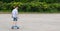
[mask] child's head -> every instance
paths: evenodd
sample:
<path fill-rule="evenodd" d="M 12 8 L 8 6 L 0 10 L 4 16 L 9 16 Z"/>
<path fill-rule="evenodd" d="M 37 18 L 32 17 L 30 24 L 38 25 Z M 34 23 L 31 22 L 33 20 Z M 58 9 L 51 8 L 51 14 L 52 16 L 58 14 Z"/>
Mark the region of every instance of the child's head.
<path fill-rule="evenodd" d="M 14 6 L 13 8 L 16 9 L 14 8 L 18 9 L 18 6 Z"/>

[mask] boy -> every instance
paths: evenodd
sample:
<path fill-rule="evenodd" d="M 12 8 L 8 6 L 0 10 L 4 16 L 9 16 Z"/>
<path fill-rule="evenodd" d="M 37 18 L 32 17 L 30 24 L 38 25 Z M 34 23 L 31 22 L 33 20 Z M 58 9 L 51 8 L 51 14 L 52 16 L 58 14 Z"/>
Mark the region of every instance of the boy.
<path fill-rule="evenodd" d="M 18 6 L 14 7 L 14 9 L 12 10 L 12 14 L 13 22 L 14 26 L 12 26 L 12 29 L 19 29 L 19 27 L 17 25 L 18 13 Z"/>

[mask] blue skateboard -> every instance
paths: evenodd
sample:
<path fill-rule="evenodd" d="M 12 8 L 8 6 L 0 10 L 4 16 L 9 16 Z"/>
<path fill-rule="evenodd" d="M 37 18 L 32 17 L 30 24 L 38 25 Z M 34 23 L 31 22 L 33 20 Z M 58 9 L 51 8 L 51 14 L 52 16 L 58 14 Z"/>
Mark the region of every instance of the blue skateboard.
<path fill-rule="evenodd" d="M 11 29 L 19 29 L 19 27 L 17 26 L 12 26 Z"/>

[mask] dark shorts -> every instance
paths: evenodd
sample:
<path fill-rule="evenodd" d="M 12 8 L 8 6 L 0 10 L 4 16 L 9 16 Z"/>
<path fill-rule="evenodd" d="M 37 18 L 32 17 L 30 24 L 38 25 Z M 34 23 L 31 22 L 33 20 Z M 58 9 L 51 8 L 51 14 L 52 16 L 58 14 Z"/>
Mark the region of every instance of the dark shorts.
<path fill-rule="evenodd" d="M 17 17 L 13 17 L 13 21 L 17 21 Z"/>

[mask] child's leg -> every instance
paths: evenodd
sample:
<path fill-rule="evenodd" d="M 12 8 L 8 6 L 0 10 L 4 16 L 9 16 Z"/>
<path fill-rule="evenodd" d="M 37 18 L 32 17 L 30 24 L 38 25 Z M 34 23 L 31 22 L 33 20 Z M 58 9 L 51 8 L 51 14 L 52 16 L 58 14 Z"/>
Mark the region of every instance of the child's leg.
<path fill-rule="evenodd" d="M 16 29 L 20 29 L 19 28 L 17 25 L 17 18 L 14 18 L 13 23 L 14 27 L 13 25 L 12 28 L 13 30 L 15 26 Z"/>
<path fill-rule="evenodd" d="M 16 26 L 17 24 L 17 18 L 13 18 L 13 25 Z"/>
<path fill-rule="evenodd" d="M 17 25 L 17 21 L 14 21 L 15 27 Z"/>

